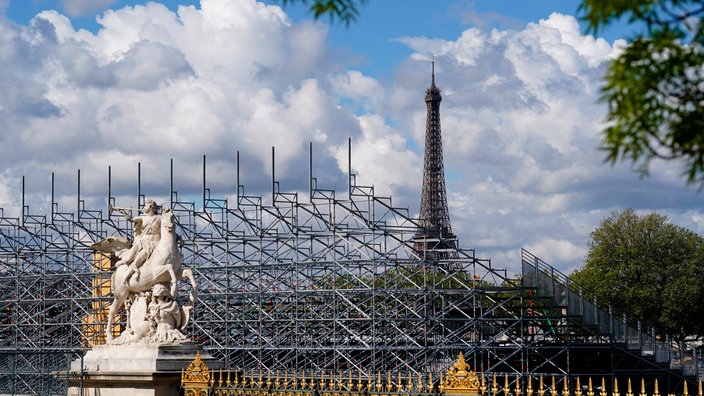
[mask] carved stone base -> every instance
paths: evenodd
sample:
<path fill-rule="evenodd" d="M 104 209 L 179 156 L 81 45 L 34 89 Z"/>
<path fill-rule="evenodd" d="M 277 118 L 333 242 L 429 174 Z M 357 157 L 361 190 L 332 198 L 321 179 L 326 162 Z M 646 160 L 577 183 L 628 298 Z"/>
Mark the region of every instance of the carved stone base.
<path fill-rule="evenodd" d="M 97 346 L 88 352 L 83 359 L 83 369 L 82 392 L 78 389 L 70 389 L 68 394 L 79 394 L 83 396 L 121 396 L 125 395 L 148 396 L 176 396 L 180 394 L 181 371 L 187 367 L 190 362 L 194 360 L 199 349 L 198 345 L 190 343 L 167 345 L 109 345 Z M 222 367 L 221 363 L 209 355 L 201 354 L 201 358 L 209 367 L 218 368 Z"/>

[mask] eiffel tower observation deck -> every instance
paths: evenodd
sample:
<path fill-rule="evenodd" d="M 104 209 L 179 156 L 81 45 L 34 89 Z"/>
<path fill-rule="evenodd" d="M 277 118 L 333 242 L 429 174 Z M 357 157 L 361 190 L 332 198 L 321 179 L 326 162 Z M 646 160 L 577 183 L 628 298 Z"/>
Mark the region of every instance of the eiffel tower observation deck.
<path fill-rule="evenodd" d="M 424 166 L 419 223 L 419 229 L 414 238 L 414 249 L 421 259 L 430 261 L 457 258 L 457 237 L 452 232 L 447 201 L 447 196 L 443 160 L 442 139 L 440 117 L 440 104 L 442 100 L 441 92 L 435 83 L 435 69 L 433 61 L 432 68 L 432 81 L 430 86 L 426 91 L 425 100 L 427 107 Z"/>

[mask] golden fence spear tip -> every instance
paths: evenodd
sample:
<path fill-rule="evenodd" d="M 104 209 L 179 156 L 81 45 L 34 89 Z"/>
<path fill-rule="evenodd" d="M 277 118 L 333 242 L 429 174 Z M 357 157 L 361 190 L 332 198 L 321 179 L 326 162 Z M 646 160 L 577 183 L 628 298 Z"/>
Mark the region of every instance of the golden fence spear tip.
<path fill-rule="evenodd" d="M 702 386 L 702 380 L 699 380 L 698 383 L 698 394 L 699 396 L 703 396 L 704 394 Z"/>
<path fill-rule="evenodd" d="M 589 377 L 588 384 L 588 390 L 587 395 L 590 396 L 594 396 L 594 392 L 592 382 L 592 377 Z"/>
<path fill-rule="evenodd" d="M 613 387 L 612 396 L 620 396 L 620 394 L 618 390 L 618 382 L 617 378 L 614 378 L 614 382 Z"/>
<path fill-rule="evenodd" d="M 626 396 L 633 396 L 632 388 L 632 384 L 630 376 L 628 379 L 627 392 Z"/>
<path fill-rule="evenodd" d="M 494 372 L 492 382 L 492 388 L 491 386 L 492 391 L 492 395 L 495 396 L 498 392 L 498 385 L 496 375 Z"/>
<path fill-rule="evenodd" d="M 531 396 L 533 392 L 532 383 L 532 376 L 530 375 L 528 375 L 527 380 L 527 386 L 526 390 L 527 396 Z"/>
<path fill-rule="evenodd" d="M 568 379 L 566 375 L 564 377 L 563 392 L 563 396 L 568 396 L 569 394 L 569 390 Z"/>
<path fill-rule="evenodd" d="M 688 394 L 687 381 L 685 380 L 683 384 L 683 396 L 688 396 Z"/>
<path fill-rule="evenodd" d="M 647 396 L 645 391 L 644 378 L 641 378 L 641 389 L 640 396 Z"/>
<path fill-rule="evenodd" d="M 654 385 L 654 392 L 653 396 L 659 396 L 658 381 L 656 377 Z"/>
<path fill-rule="evenodd" d="M 542 375 L 540 375 L 539 378 L 539 395 L 542 396 L 544 395 L 544 380 Z"/>

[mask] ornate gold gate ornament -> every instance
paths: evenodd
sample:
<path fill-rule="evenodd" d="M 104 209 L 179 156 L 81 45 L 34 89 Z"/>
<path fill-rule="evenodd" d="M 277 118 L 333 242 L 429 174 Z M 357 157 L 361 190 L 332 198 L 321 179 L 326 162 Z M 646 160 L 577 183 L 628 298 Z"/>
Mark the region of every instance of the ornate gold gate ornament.
<path fill-rule="evenodd" d="M 196 357 L 188 366 L 185 370 L 182 370 L 181 385 L 185 390 L 185 396 L 204 396 L 208 395 L 208 390 L 210 386 L 211 374 L 207 366 L 202 360 L 198 350 Z"/>
<path fill-rule="evenodd" d="M 458 359 L 452 367 L 446 372 L 444 381 L 441 381 L 441 387 L 440 391 L 448 395 L 480 395 L 481 393 L 482 384 L 474 371 L 470 369 L 469 365 L 465 362 L 463 354 L 460 352 Z"/>

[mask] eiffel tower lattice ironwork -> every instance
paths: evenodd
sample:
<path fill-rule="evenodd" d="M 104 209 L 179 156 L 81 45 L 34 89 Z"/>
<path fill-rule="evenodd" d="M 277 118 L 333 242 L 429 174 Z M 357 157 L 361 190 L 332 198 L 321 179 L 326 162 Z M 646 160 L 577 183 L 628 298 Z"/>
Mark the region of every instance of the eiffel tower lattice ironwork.
<path fill-rule="evenodd" d="M 440 103 L 442 99 L 439 88 L 435 84 L 435 70 L 433 61 L 432 70 L 432 83 L 426 91 L 425 100 L 427 107 L 427 113 L 423 180 L 419 224 L 419 229 L 414 238 L 414 249 L 421 258 L 427 260 L 435 260 L 450 259 L 458 257 L 457 248 L 457 238 L 453 233 L 451 228 L 445 183 L 440 116 Z"/>

